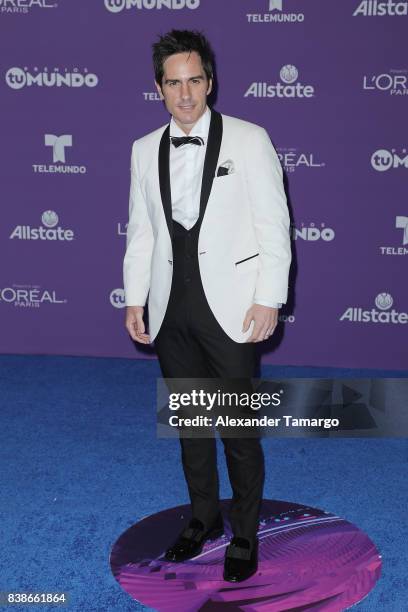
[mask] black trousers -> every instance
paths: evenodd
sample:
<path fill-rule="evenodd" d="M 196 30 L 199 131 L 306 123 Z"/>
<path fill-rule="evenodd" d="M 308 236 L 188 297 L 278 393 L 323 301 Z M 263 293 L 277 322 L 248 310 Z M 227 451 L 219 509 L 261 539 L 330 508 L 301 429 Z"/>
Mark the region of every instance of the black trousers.
<path fill-rule="evenodd" d="M 254 376 L 255 366 L 255 345 L 251 343 L 238 343 L 229 338 L 215 318 L 206 300 L 199 272 L 197 250 L 199 222 L 189 231 L 173 220 L 173 280 L 169 302 L 163 322 L 155 343 L 163 378 L 250 378 Z M 257 532 L 265 476 L 263 451 L 260 437 L 239 438 L 221 437 L 233 496 L 229 512 L 229 517 L 233 535 L 246 538 L 253 542 Z M 192 438 L 180 437 L 182 464 L 191 502 L 192 516 L 201 520 L 208 529 L 219 511 L 219 484 L 215 438 Z"/>

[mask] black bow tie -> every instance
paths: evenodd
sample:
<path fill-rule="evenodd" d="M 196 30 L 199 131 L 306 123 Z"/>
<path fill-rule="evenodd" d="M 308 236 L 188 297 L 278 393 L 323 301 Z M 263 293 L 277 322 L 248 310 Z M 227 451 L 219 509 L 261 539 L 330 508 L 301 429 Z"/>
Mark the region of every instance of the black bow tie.
<path fill-rule="evenodd" d="M 177 137 L 171 136 L 171 140 L 172 144 L 176 147 L 182 146 L 182 145 L 191 143 L 193 144 L 200 145 L 198 146 L 204 145 L 204 139 L 201 137 L 197 136 L 193 136 Z"/>

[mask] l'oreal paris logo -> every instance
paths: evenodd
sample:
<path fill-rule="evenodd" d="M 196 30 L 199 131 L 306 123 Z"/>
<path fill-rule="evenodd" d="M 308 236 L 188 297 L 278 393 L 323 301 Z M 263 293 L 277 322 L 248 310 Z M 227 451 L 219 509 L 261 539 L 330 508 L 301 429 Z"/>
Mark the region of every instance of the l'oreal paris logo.
<path fill-rule="evenodd" d="M 58 4 L 55 0 L 0 0 L 0 14 L 10 14 L 27 13 L 31 8 L 47 9 L 57 8 Z"/>
<path fill-rule="evenodd" d="M 392 70 L 388 73 L 382 73 L 378 75 L 364 75 L 363 80 L 363 89 L 369 91 L 376 91 L 387 92 L 391 95 L 408 95 L 408 71 L 404 68 L 399 70 Z"/>

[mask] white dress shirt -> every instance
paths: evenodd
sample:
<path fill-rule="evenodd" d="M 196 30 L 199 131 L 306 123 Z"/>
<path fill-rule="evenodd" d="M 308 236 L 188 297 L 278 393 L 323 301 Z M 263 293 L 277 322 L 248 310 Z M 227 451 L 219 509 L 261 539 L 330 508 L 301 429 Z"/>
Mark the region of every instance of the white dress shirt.
<path fill-rule="evenodd" d="M 192 228 L 199 216 L 201 185 L 211 114 L 209 107 L 207 106 L 205 112 L 195 124 L 189 136 L 200 136 L 204 141 L 204 145 L 199 145 L 192 143 L 176 147 L 170 143 L 170 169 L 172 204 L 172 213 L 173 219 L 182 225 L 188 230 Z M 185 132 L 180 128 L 172 116 L 170 124 L 170 136 L 185 137 Z"/>
<path fill-rule="evenodd" d="M 200 136 L 204 141 L 204 145 L 189 143 L 176 147 L 170 143 L 170 176 L 172 203 L 172 216 L 174 220 L 182 225 L 189 231 L 199 218 L 201 186 L 211 115 L 210 109 L 207 105 L 203 114 L 190 131 L 189 136 Z M 180 128 L 172 117 L 170 123 L 170 136 L 186 136 L 185 132 Z M 258 301 L 254 303 L 276 308 L 280 308 L 281 304 Z"/>

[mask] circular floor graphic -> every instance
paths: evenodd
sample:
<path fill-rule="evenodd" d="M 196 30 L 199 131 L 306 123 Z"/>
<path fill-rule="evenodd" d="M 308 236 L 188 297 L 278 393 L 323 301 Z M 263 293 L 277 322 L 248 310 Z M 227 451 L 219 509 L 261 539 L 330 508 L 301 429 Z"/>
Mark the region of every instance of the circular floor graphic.
<path fill-rule="evenodd" d="M 228 515 L 229 500 L 222 500 L 221 505 L 225 526 L 225 534 L 216 540 L 206 543 L 201 553 L 193 559 L 182 563 L 171 563 L 163 559 L 164 551 L 175 539 L 191 516 L 189 505 L 178 506 L 144 518 L 124 532 L 112 547 L 110 561 L 113 574 L 121 586 L 133 599 L 160 612 L 235 612 L 241 610 L 247 612 L 297 612 L 312 611 L 336 612 L 345 610 L 363 599 L 373 588 L 381 573 L 381 556 L 370 538 L 354 525 L 329 512 L 285 501 L 263 500 L 259 530 L 259 559 L 258 572 L 248 580 L 235 584 L 224 581 L 222 577 L 225 549 L 231 537 Z"/>

